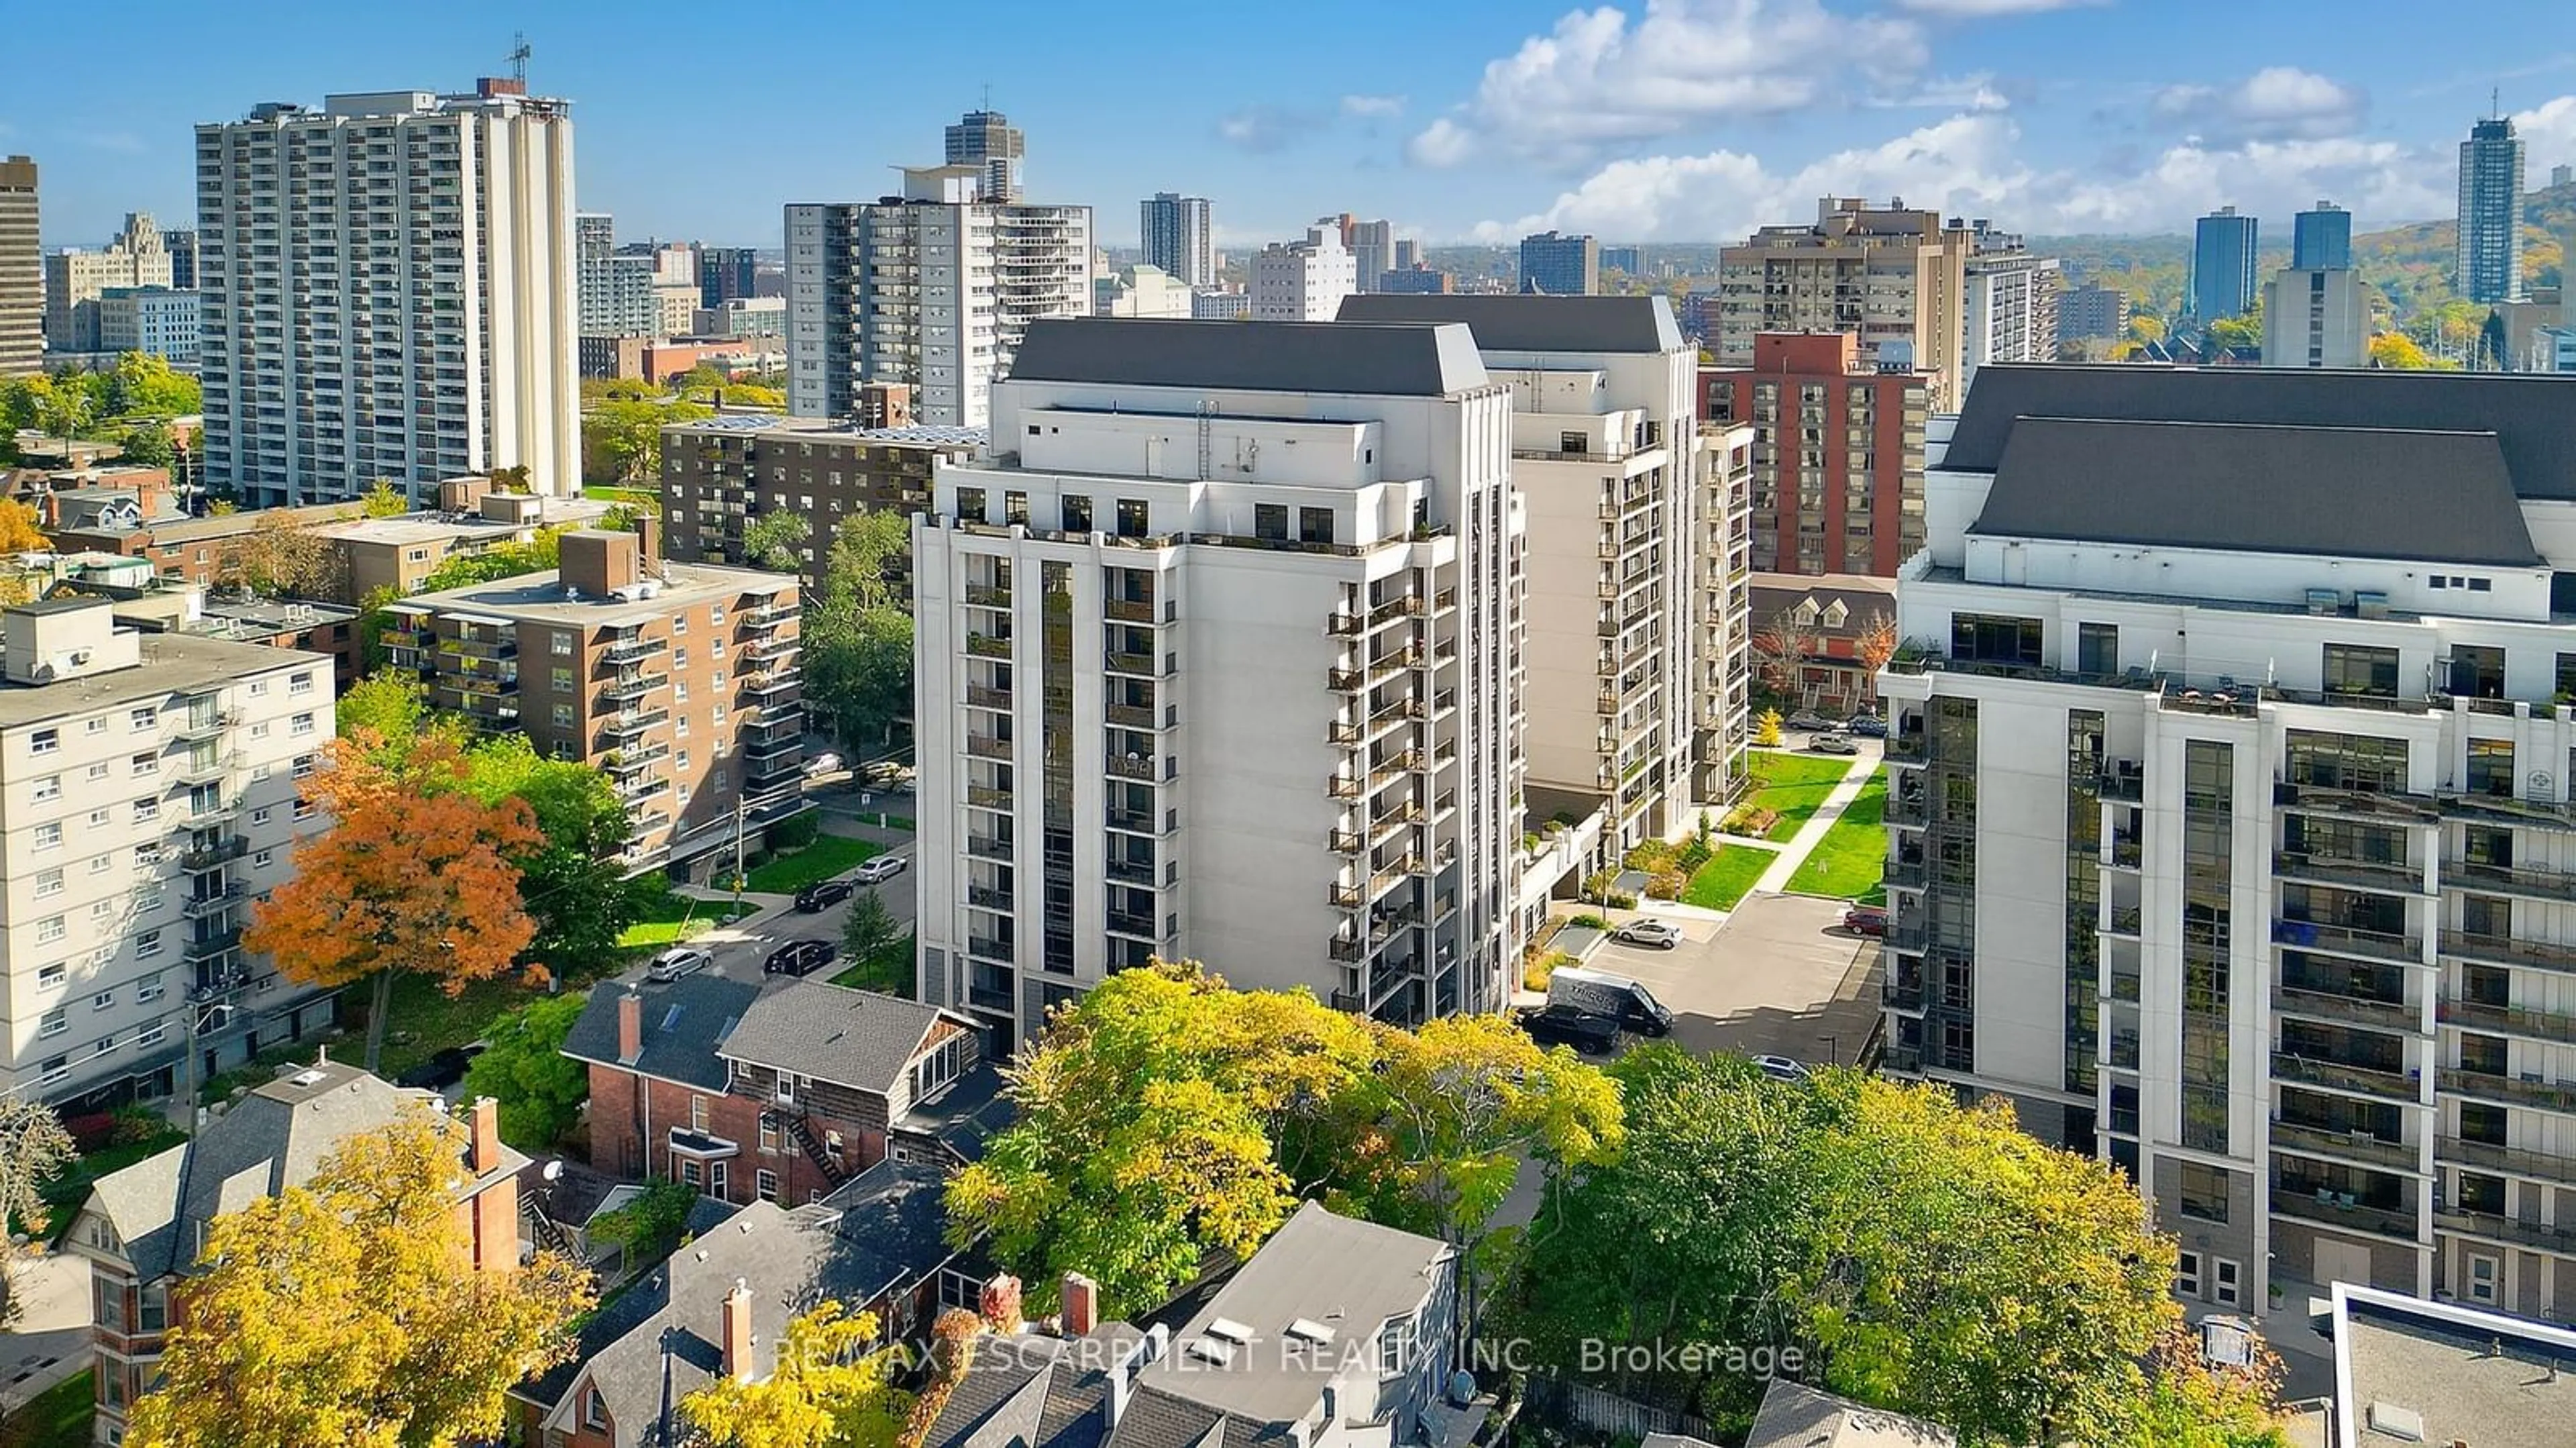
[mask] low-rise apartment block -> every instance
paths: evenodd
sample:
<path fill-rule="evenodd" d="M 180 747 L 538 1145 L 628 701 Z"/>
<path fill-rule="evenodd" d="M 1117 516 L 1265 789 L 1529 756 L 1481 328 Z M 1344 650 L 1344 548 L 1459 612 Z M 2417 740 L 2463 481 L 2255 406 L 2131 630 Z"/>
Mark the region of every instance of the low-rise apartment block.
<path fill-rule="evenodd" d="M 642 534 L 584 529 L 562 534 L 561 568 L 407 598 L 388 606 L 394 624 L 384 637 L 395 666 L 416 670 L 431 687 L 434 706 L 464 713 L 484 728 L 523 731 L 543 753 L 590 762 L 608 771 L 636 826 L 627 861 L 636 866 L 705 854 L 749 828 L 796 809 L 803 725 L 798 658 L 799 594 L 794 576 L 661 560 L 655 520 L 646 519 Z"/>
<path fill-rule="evenodd" d="M 2011 1101 L 2028 1129 L 2120 1163 L 2183 1246 L 2180 1296 L 2215 1309 L 2247 1309 L 2343 1281 L 2576 1322 L 2576 566 L 2576 383 L 2515 375 L 1998 366 L 1986 370 L 1928 472 L 1929 546 L 1898 580 L 1903 652 L 1881 681 L 1892 706 L 1887 1057 L 1894 1070 Z"/>
<path fill-rule="evenodd" d="M 978 463 L 941 466 L 914 535 L 919 760 L 921 999 L 962 1009 L 989 1026 L 988 1052 L 1003 1055 L 1106 974 L 1157 958 L 1207 960 L 1243 987 L 1307 987 L 1344 1008 L 1402 1021 L 1501 1008 L 1518 961 L 1524 741 L 1523 511 L 1511 488 L 1512 391 L 1488 373 L 1466 326 L 1085 320 L 1038 323 L 995 397 L 994 441 Z"/>
<path fill-rule="evenodd" d="M 116 627 L 107 599 L 57 598 L 0 610 L 0 822 L 0 893 L 0 1006 L 8 1036 L 0 1060 L 0 1088 L 67 1105 L 108 1104 L 164 1094 L 331 1023 L 331 995 L 286 980 L 238 946 L 252 899 L 288 878 L 297 836 L 326 827 L 297 800 L 297 784 L 335 733 L 331 660 L 316 655 L 181 634 L 146 635 Z"/>
<path fill-rule="evenodd" d="M 911 426 L 878 427 L 740 414 L 666 426 L 662 433 L 662 506 L 672 558 L 743 564 L 745 530 L 764 514 L 788 510 L 806 519 L 809 529 L 801 570 L 809 580 L 819 580 L 839 524 L 854 513 L 891 511 L 907 515 L 929 507 L 932 471 L 941 460 L 965 461 L 981 450 L 983 429 Z"/>

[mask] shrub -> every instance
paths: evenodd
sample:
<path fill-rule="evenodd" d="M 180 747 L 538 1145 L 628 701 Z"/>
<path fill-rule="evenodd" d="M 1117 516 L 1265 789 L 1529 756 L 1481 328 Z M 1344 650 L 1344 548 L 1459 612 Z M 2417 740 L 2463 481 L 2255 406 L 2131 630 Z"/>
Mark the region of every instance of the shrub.
<path fill-rule="evenodd" d="M 822 820 L 819 811 L 809 811 L 771 825 L 766 832 L 766 849 L 776 852 L 802 848 L 813 843 L 820 836 Z"/>
<path fill-rule="evenodd" d="M 1565 922 L 1568 926 L 1604 930 L 1611 928 L 1611 922 L 1601 915 L 1588 913 L 1570 916 Z"/>
<path fill-rule="evenodd" d="M 1747 805 L 1730 812 L 1726 817 L 1722 827 L 1725 833 L 1738 836 L 1761 838 L 1779 821 L 1779 813 L 1775 810 Z"/>
<path fill-rule="evenodd" d="M 1705 836 L 1694 836 L 1680 851 L 1676 861 L 1677 868 L 1686 875 L 1695 871 L 1713 857 L 1714 852 Z"/>
<path fill-rule="evenodd" d="M 76 1151 L 84 1155 L 98 1151 L 113 1143 L 116 1130 L 116 1119 L 111 1113 L 101 1112 L 66 1118 L 63 1125 L 71 1137 Z"/>

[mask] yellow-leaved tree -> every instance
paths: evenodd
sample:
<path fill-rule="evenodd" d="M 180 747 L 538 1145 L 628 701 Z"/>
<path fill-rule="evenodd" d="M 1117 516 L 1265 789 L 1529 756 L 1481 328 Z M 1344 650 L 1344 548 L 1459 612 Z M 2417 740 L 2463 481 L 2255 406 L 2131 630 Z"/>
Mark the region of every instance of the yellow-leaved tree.
<path fill-rule="evenodd" d="M 790 1321 L 778 1346 L 774 1370 L 756 1381 L 723 1378 L 683 1399 L 680 1411 L 714 1448 L 894 1448 L 912 1406 L 911 1397 L 892 1385 L 896 1356 L 892 1347 L 870 1349 L 879 1334 L 873 1314 L 845 1315 L 840 1303 L 827 1301 Z"/>
<path fill-rule="evenodd" d="M 312 1448 L 440 1448 L 499 1436 L 509 1387 L 560 1360 L 572 1344 L 573 1325 L 596 1301 L 590 1273 L 565 1257 L 541 1252 L 531 1263 L 476 1270 L 457 1194 L 463 1128 L 421 1109 L 381 1129 L 346 1138 L 309 1181 L 215 1219 L 206 1232 L 201 1271 L 178 1296 L 158 1389 L 136 1400 L 126 1442 L 136 1448 Z"/>

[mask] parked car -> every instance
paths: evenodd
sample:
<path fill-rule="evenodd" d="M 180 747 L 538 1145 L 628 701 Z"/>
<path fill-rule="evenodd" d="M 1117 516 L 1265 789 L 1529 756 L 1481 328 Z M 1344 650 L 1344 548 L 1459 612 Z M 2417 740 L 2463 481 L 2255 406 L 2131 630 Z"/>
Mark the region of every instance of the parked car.
<path fill-rule="evenodd" d="M 828 879 L 808 885 L 798 892 L 794 901 L 795 910 L 804 913 L 817 913 L 852 896 L 856 888 L 852 882 L 844 879 Z"/>
<path fill-rule="evenodd" d="M 1835 721 L 1809 710 L 1801 710 L 1790 715 L 1784 722 L 1785 727 L 1792 730 L 1811 732 L 1832 731 L 1838 727 Z"/>
<path fill-rule="evenodd" d="M 407 1088 L 442 1092 L 463 1080 L 473 1058 L 486 1048 L 477 1043 L 442 1049 L 426 1061 L 398 1077 L 395 1084 Z"/>
<path fill-rule="evenodd" d="M 843 765 L 842 757 L 835 753 L 826 752 L 809 759 L 803 768 L 807 778 L 817 778 L 839 771 Z"/>
<path fill-rule="evenodd" d="M 1517 1023 L 1532 1040 L 1542 1045 L 1564 1044 L 1585 1055 L 1608 1055 L 1615 1049 L 1621 1026 L 1617 1019 L 1568 1007 L 1550 1006 L 1524 1009 L 1517 1015 Z"/>
<path fill-rule="evenodd" d="M 1613 940 L 1619 943 L 1666 950 L 1674 949 L 1682 942 L 1683 934 L 1678 928 L 1664 921 L 1649 919 L 1639 919 L 1619 926 L 1612 933 Z"/>
<path fill-rule="evenodd" d="M 854 878 L 858 883 L 870 885 L 878 884 L 899 874 L 908 867 L 908 859 L 902 856 L 890 855 L 879 855 L 864 862 L 855 873 Z"/>
<path fill-rule="evenodd" d="M 1884 938 L 1889 928 L 1889 914 L 1884 908 L 1871 906 L 1854 906 L 1846 909 L 1842 918 L 1843 927 L 1859 935 Z"/>
<path fill-rule="evenodd" d="M 1758 1055 L 1751 1058 L 1753 1062 L 1771 1080 L 1795 1083 L 1808 1081 L 1812 1075 L 1807 1067 L 1791 1059 L 1774 1055 Z"/>
<path fill-rule="evenodd" d="M 838 947 L 831 941 L 790 941 L 771 953 L 764 963 L 764 974 L 782 974 L 801 977 L 830 965 L 837 959 Z"/>
<path fill-rule="evenodd" d="M 647 969 L 646 977 L 649 982 L 660 984 L 672 983 L 686 976 L 707 970 L 713 965 L 713 957 L 708 951 L 692 947 L 674 947 L 656 956 Z"/>
<path fill-rule="evenodd" d="M 1875 738 L 1885 738 L 1889 732 L 1887 722 L 1877 715 L 1870 713 L 1860 713 L 1853 716 L 1847 723 L 1848 732 L 1856 736 Z"/>
<path fill-rule="evenodd" d="M 1547 994 L 1548 1009 L 1601 1017 L 1642 1036 L 1661 1037 L 1671 1033 L 1673 1015 L 1644 985 L 1625 976 L 1568 965 L 1552 971 Z"/>
<path fill-rule="evenodd" d="M 1808 749 L 1819 753 L 1848 756 L 1857 755 L 1860 749 L 1858 742 L 1847 733 L 1819 734 L 1809 741 Z"/>

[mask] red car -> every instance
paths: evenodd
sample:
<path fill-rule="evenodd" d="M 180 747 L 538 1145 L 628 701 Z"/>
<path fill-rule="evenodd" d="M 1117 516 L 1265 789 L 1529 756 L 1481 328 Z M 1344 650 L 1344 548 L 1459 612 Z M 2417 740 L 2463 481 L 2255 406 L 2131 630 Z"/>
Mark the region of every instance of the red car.
<path fill-rule="evenodd" d="M 1854 906 L 1845 911 L 1842 922 L 1844 928 L 1860 935 L 1883 938 L 1887 932 L 1889 921 L 1888 911 L 1878 907 Z"/>

